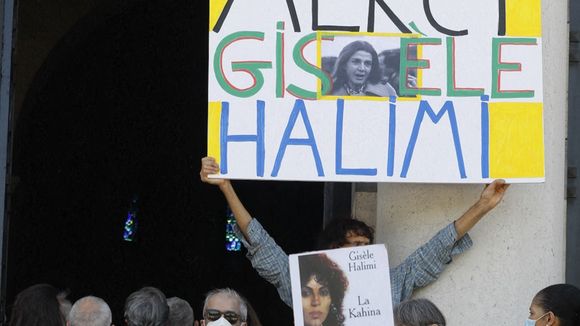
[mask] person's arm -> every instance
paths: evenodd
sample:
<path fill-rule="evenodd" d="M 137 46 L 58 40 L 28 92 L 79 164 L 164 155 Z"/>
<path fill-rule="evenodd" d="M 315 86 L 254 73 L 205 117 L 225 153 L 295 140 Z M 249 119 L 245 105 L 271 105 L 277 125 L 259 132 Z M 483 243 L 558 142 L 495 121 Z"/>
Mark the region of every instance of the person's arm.
<path fill-rule="evenodd" d="M 452 257 L 465 251 L 472 246 L 472 241 L 467 233 L 484 215 L 498 205 L 509 186 L 504 180 L 495 180 L 484 189 L 478 201 L 459 218 L 455 222 L 448 225 L 437 233 L 433 238 L 410 255 L 399 265 L 390 271 L 391 275 L 393 305 L 405 300 L 411 296 L 415 288 L 426 286 L 436 280 L 448 264 L 452 261 Z"/>
<path fill-rule="evenodd" d="M 253 218 L 248 226 L 248 238 L 245 238 L 238 227 L 234 227 L 235 234 L 240 239 L 247 251 L 246 257 L 250 260 L 252 266 L 258 273 L 261 277 L 276 287 L 280 297 L 288 306 L 292 307 L 292 300 L 291 287 L 288 256 L 262 226 L 257 219 Z"/>
<path fill-rule="evenodd" d="M 292 307 L 291 285 L 290 285 L 288 256 L 286 254 L 261 225 L 258 220 L 253 218 L 245 208 L 236 193 L 230 181 L 226 179 L 216 178 L 209 178 L 208 174 L 215 174 L 219 173 L 219 166 L 214 158 L 208 157 L 202 158 L 202 165 L 200 173 L 201 180 L 206 183 L 219 186 L 236 220 L 237 227 L 233 227 L 236 235 L 242 242 L 248 251 L 246 256 L 250 260 L 253 267 L 261 277 L 276 287 L 280 297 L 288 306 Z"/>
<path fill-rule="evenodd" d="M 453 256 L 463 253 L 472 246 L 472 242 L 468 234 L 458 240 L 457 234 L 453 223 L 450 223 L 431 238 L 428 242 L 424 244 L 412 253 L 400 264 L 390 270 L 393 306 L 411 297 L 413 291 L 417 288 L 423 287 L 435 281 L 452 260 Z"/>
<path fill-rule="evenodd" d="M 509 185 L 503 179 L 495 180 L 484 188 L 478 201 L 472 206 L 459 218 L 454 222 L 457 235 L 457 240 L 462 238 L 472 227 L 480 221 L 483 216 L 496 207 L 503 197 Z"/>
<path fill-rule="evenodd" d="M 238 197 L 231 183 L 228 179 L 214 178 L 209 178 L 208 174 L 218 174 L 220 170 L 218 165 L 214 158 L 210 157 L 204 157 L 202 160 L 202 165 L 200 173 L 200 177 L 203 182 L 219 186 L 236 220 L 237 224 L 245 238 L 249 240 L 248 231 L 248 226 L 253 219 Z"/>

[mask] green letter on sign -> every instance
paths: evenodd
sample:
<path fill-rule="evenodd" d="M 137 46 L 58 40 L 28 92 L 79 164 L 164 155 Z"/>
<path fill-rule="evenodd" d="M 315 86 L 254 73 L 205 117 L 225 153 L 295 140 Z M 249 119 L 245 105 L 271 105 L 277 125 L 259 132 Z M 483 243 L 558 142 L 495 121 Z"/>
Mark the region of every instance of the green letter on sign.
<path fill-rule="evenodd" d="M 502 71 L 521 71 L 521 63 L 505 63 L 501 61 L 501 49 L 502 45 L 537 45 L 536 39 L 532 38 L 494 38 L 492 45 L 492 90 L 491 92 L 492 98 L 530 98 L 534 97 L 534 90 L 500 90 L 501 84 L 500 75 Z"/>
<path fill-rule="evenodd" d="M 402 96 L 419 95 L 441 96 L 441 90 L 438 88 L 414 88 L 408 87 L 407 77 L 409 68 L 425 69 L 429 69 L 429 61 L 424 59 L 412 58 L 408 58 L 408 50 L 410 45 L 416 45 L 417 47 L 423 45 L 441 45 L 441 39 L 437 38 L 423 38 L 419 39 L 415 38 L 401 38 L 400 59 L 399 89 Z"/>
<path fill-rule="evenodd" d="M 218 45 L 214 55 L 213 66 L 217 81 L 224 90 L 233 96 L 242 97 L 249 97 L 257 93 L 262 87 L 264 83 L 264 78 L 260 69 L 265 69 L 272 68 L 272 64 L 271 61 L 246 61 L 232 62 L 232 70 L 236 72 L 243 71 L 251 75 L 254 81 L 252 85 L 244 89 L 239 88 L 230 83 L 224 74 L 222 58 L 225 50 L 229 45 L 237 41 L 247 39 L 251 39 L 263 41 L 264 37 L 264 33 L 261 32 L 245 31 L 234 33 L 224 38 Z"/>

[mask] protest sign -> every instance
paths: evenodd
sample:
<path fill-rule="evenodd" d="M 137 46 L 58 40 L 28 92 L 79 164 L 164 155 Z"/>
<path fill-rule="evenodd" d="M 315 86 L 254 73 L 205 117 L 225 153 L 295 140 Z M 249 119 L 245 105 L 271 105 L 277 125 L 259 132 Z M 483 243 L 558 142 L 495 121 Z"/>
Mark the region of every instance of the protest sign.
<path fill-rule="evenodd" d="M 289 256 L 295 326 L 329 325 L 362 326 L 384 326 L 393 325 L 392 303 L 388 260 L 387 253 L 384 245 L 372 245 L 368 246 L 347 248 L 297 254 Z"/>
<path fill-rule="evenodd" d="M 540 0 L 458 1 L 400 0 L 316 0 L 306 1 L 210 0 L 209 67 L 208 155 L 215 157 L 220 164 L 221 175 L 234 179 L 306 180 L 315 181 L 478 183 L 502 177 L 510 182 L 544 182 L 544 168 L 541 13 Z"/>

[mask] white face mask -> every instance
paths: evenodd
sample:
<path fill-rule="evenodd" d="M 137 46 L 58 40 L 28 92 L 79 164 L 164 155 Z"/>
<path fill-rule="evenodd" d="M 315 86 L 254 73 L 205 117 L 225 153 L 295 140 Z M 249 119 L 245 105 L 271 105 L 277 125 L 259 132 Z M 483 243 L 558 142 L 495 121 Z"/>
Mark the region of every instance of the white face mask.
<path fill-rule="evenodd" d="M 539 320 L 549 313 L 550 312 L 548 312 L 544 314 L 537 319 L 536 320 L 526 319 L 524 326 L 535 326 L 537 321 Z"/>
<path fill-rule="evenodd" d="M 206 324 L 206 326 L 232 326 L 232 324 L 225 319 L 223 315 L 219 318 L 219 319 L 215 321 L 211 321 Z"/>

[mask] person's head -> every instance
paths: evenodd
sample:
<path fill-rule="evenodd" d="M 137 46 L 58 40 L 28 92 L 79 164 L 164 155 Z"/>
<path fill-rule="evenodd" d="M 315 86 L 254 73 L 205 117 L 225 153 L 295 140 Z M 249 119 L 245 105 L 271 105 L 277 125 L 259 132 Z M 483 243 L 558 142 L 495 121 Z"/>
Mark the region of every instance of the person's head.
<path fill-rule="evenodd" d="M 343 48 L 338 57 L 333 74 L 334 84 L 340 86 L 347 83 L 350 87 L 359 87 L 364 85 L 368 82 L 375 83 L 379 82 L 381 78 L 377 53 L 371 44 L 365 41 L 358 40 L 350 43 Z"/>
<path fill-rule="evenodd" d="M 69 293 L 68 291 L 62 291 L 57 295 L 57 299 L 59 303 L 61 315 L 65 318 L 65 322 L 66 320 L 68 315 L 72 308 L 72 304 L 70 300 L 66 299 Z"/>
<path fill-rule="evenodd" d="M 393 81 L 394 77 L 399 75 L 400 55 L 399 56 L 400 51 L 397 49 L 393 49 L 389 50 L 385 50 L 379 53 L 378 58 L 382 77 L 386 77 L 389 81 Z"/>
<path fill-rule="evenodd" d="M 241 297 L 235 290 L 228 288 L 211 290 L 206 296 L 203 309 L 203 315 L 202 326 L 246 326 L 247 314 L 247 307 L 244 300 Z"/>
<path fill-rule="evenodd" d="M 257 313 L 247 298 L 240 296 L 244 302 L 246 306 L 247 312 L 246 325 L 249 326 L 262 326 L 262 324 Z"/>
<path fill-rule="evenodd" d="M 381 74 L 381 78 L 383 78 L 387 77 L 387 70 L 386 72 L 387 66 L 386 68 L 388 50 L 387 50 L 380 52 L 378 55 L 378 59 L 379 69 Z"/>
<path fill-rule="evenodd" d="M 321 68 L 330 78 L 332 74 L 337 60 L 337 57 L 333 56 L 325 56 L 321 58 Z"/>
<path fill-rule="evenodd" d="M 67 325 L 72 326 L 109 326 L 112 322 L 112 313 L 107 303 L 100 298 L 92 296 L 86 296 L 76 301 L 69 312 Z"/>
<path fill-rule="evenodd" d="M 192 326 L 194 321 L 194 315 L 193 310 L 189 303 L 181 298 L 176 297 L 172 297 L 167 299 L 167 303 L 169 307 L 169 319 L 168 326 Z"/>
<path fill-rule="evenodd" d="M 309 255 L 299 256 L 299 262 L 302 304 L 303 311 L 304 325 L 309 326 L 332 325 L 343 325 L 344 320 L 344 316 L 342 312 L 344 295 L 348 285 L 348 281 L 343 272 L 336 263 L 331 260 L 324 254 L 313 254 Z"/>
<path fill-rule="evenodd" d="M 124 316 L 127 326 L 162 326 L 167 324 L 169 313 L 169 309 L 165 295 L 158 289 L 153 287 L 152 287 L 145 287 L 130 294 L 125 302 Z"/>
<path fill-rule="evenodd" d="M 65 316 L 61 314 L 61 309 L 59 301 L 57 297 L 59 293 L 56 288 L 48 284 L 38 284 L 29 287 L 18 294 L 12 308 L 12 312 L 9 325 L 12 326 L 63 326 L 65 323 Z"/>
<path fill-rule="evenodd" d="M 336 218 L 330 222 L 319 236 L 318 238 L 317 249 L 321 250 L 366 245 L 372 244 L 374 240 L 374 229 L 361 221 L 349 218 Z"/>
<path fill-rule="evenodd" d="M 445 326 L 446 322 L 444 317 L 440 310 L 430 301 L 426 299 L 415 299 L 402 302 L 395 307 L 394 314 L 395 326 Z"/>
<path fill-rule="evenodd" d="M 530 308 L 530 313 L 525 325 L 532 325 L 543 326 L 547 325 L 554 326 L 575 326 L 580 325 L 580 289 L 570 284 L 557 284 L 546 287 L 536 294 L 531 303 Z"/>

